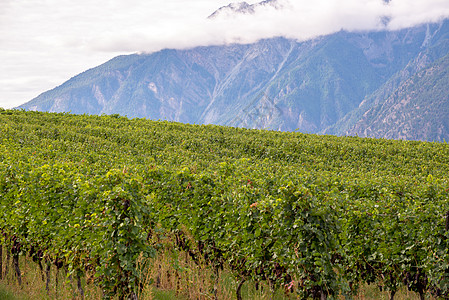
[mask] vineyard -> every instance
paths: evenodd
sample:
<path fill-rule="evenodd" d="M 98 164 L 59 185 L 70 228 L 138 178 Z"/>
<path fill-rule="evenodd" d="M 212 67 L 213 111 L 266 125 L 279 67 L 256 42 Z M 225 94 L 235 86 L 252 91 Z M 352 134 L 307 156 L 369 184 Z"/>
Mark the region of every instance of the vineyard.
<path fill-rule="evenodd" d="M 240 288 L 244 282 L 264 282 L 274 289 L 282 287 L 294 297 L 323 299 L 354 295 L 361 284 L 374 283 L 391 292 L 391 299 L 399 288 L 405 287 L 421 296 L 430 293 L 436 297 L 449 298 L 449 149 L 448 144 L 309 135 L 297 133 L 262 131 L 206 125 L 191 125 L 142 119 L 130 119 L 116 115 L 95 116 L 0 110 L 0 225 L 2 250 L 8 252 L 20 283 L 19 256 L 30 256 L 45 272 L 52 264 L 67 271 L 67 276 L 78 282 L 79 294 L 83 295 L 82 278 L 91 277 L 102 290 L 104 298 L 138 299 L 142 269 L 137 268 L 138 258 L 157 259 L 161 249 L 161 240 L 169 235 L 173 251 L 185 251 L 193 261 L 203 260 L 217 274 L 226 267 L 240 283 L 234 293 L 241 300 Z M 217 298 L 216 291 L 210 291 L 209 298 Z"/>

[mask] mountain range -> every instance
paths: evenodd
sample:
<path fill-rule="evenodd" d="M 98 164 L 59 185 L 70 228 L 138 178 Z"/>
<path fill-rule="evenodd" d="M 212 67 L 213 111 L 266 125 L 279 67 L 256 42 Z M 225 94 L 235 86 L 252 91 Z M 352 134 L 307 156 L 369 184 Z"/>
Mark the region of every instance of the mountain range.
<path fill-rule="evenodd" d="M 216 18 L 223 15 L 228 16 L 232 16 L 240 14 L 255 14 L 256 9 L 263 7 L 271 7 L 277 9 L 283 8 L 284 4 L 279 2 L 279 0 L 267 0 L 253 4 L 249 4 L 246 2 L 230 3 L 229 5 L 221 7 L 213 13 L 207 18 L 211 19 Z"/>
<path fill-rule="evenodd" d="M 352 32 L 343 31 L 305 41 L 299 41 L 282 38 L 264 39 L 252 44 L 235 44 L 219 46 L 206 46 L 183 50 L 167 49 L 153 53 L 120 56 L 76 76 L 59 86 L 22 105 L 20 109 L 83 114 L 119 114 L 129 116 L 201 124 L 209 124 L 312 133 L 414 140 L 440 141 L 449 140 L 449 20 L 395 31 Z M 239 7 L 226 7 L 216 11 L 215 15 L 235 9 L 251 14 L 251 5 Z M 276 1 L 264 1 L 261 5 L 276 5 Z"/>

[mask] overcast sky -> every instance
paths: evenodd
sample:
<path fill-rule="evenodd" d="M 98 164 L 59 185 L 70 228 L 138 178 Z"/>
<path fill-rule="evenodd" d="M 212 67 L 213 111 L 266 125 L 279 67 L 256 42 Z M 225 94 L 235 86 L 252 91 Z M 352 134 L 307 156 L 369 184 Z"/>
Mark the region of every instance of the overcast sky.
<path fill-rule="evenodd" d="M 0 107 L 9 108 L 15 107 L 62 83 L 81 72 L 98 65 L 118 55 L 139 52 L 153 52 L 165 48 L 187 48 L 196 46 L 237 42 L 245 43 L 275 36 L 282 36 L 302 40 L 344 29 L 352 31 L 388 29 L 392 30 L 411 26 L 426 22 L 436 22 L 449 15 L 449 0 L 392 0 L 388 3 L 383 0 L 279 0 L 283 8 L 264 7 L 257 10 L 254 15 L 240 15 L 236 16 L 222 15 L 213 19 L 206 18 L 220 7 L 236 1 L 228 0 L 81 0 L 0 0 Z M 387 25 L 383 22 L 387 17 L 390 21 Z M 251 4 L 259 1 L 246 1 Z"/>

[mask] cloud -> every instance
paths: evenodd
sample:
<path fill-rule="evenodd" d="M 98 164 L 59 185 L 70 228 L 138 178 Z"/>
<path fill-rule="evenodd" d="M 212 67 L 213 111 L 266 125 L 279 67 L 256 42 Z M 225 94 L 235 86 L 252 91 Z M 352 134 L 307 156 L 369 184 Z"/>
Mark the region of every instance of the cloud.
<path fill-rule="evenodd" d="M 206 18 L 220 7 L 239 1 L 227 0 L 192 0 L 187 2 L 182 0 L 93 0 L 49 0 L 27 1 L 0 0 L 0 59 L 2 63 L 0 75 L 0 106 L 9 107 L 16 106 L 61 83 L 80 72 L 97 65 L 117 55 L 138 52 L 151 52 L 166 48 L 183 48 L 239 42 L 248 43 L 264 38 L 279 36 L 302 40 L 343 30 L 355 31 L 388 29 L 394 30 L 427 22 L 435 22 L 449 16 L 449 0 L 443 0 L 312 0 L 278 0 L 283 8 L 268 5 L 255 7 L 253 14 L 224 15 L 211 19 Z M 261 0 L 245 1 L 253 5 Z"/>
<path fill-rule="evenodd" d="M 428 22 L 436 22 L 449 16 L 449 1 L 445 0 L 320 0 L 309 1 L 298 0 L 279 0 L 283 9 L 278 9 L 271 6 L 257 6 L 255 13 L 231 15 L 227 14 L 213 18 L 213 24 L 203 25 L 209 30 L 201 32 L 206 35 L 211 35 L 207 31 L 221 33 L 213 36 L 225 43 L 229 41 L 252 42 L 258 39 L 280 36 L 301 40 L 309 39 L 318 36 L 328 34 L 342 30 L 353 31 L 382 30 L 396 30 Z"/>
<path fill-rule="evenodd" d="M 388 6 L 388 10 L 387 12 L 391 19 L 388 29 L 393 30 L 409 27 L 428 22 L 438 22 L 445 18 L 449 17 L 449 1 L 445 0 L 436 0 L 420 1 L 416 0 L 412 1 L 398 0 L 391 0 Z"/>
<path fill-rule="evenodd" d="M 233 43 L 250 43 L 262 38 L 282 36 L 299 40 L 303 40 L 343 30 L 353 31 L 376 30 L 394 30 L 412 26 L 426 22 L 435 22 L 449 15 L 449 0 L 321 0 L 277 0 L 281 5 L 253 5 L 251 14 L 237 13 L 233 15 L 228 12 L 210 19 L 206 18 L 221 6 L 227 4 L 229 0 L 219 1 L 196 0 L 188 3 L 180 0 L 165 0 L 139 1 L 133 0 L 129 2 L 107 1 L 103 4 L 88 8 L 89 13 L 78 20 L 72 16 L 62 16 L 54 23 L 63 24 L 72 18 L 65 30 L 70 34 L 60 39 L 70 46 L 85 47 L 91 51 L 108 52 L 151 52 L 166 48 L 187 48 L 203 45 L 211 45 Z M 80 5 L 79 11 L 86 11 L 84 6 Z M 81 40 L 78 31 L 84 31 Z M 251 5 L 259 1 L 249 1 Z M 72 24 L 78 28 L 71 28 Z"/>

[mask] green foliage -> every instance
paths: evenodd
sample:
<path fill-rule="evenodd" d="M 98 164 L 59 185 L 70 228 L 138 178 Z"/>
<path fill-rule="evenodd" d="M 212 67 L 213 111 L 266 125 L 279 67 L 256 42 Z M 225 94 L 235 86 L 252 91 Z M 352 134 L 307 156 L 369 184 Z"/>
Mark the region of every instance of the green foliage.
<path fill-rule="evenodd" d="M 0 287 L 0 298 L 4 300 L 18 300 L 18 298 L 16 297 L 11 293 L 6 290 L 2 287 Z"/>
<path fill-rule="evenodd" d="M 418 293 L 432 292 L 443 297 L 449 294 L 448 248 L 446 218 L 448 193 L 449 149 L 446 144 L 332 137 L 209 126 L 197 126 L 111 116 L 85 116 L 4 110 L 0 114 L 0 211 L 2 240 L 14 253 L 29 254 L 37 259 L 66 266 L 72 276 L 94 274 L 106 297 L 132 298 L 139 294 L 140 282 L 137 258 L 155 256 L 166 233 L 176 237 L 171 247 L 188 252 L 194 260 L 202 259 L 216 269 L 228 264 L 237 280 L 268 281 L 271 287 L 283 287 L 293 291 L 303 298 L 334 297 L 340 294 L 356 293 L 359 284 L 374 282 L 393 292 L 403 285 Z"/>

